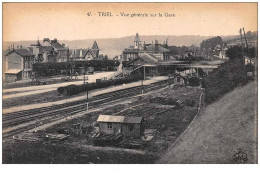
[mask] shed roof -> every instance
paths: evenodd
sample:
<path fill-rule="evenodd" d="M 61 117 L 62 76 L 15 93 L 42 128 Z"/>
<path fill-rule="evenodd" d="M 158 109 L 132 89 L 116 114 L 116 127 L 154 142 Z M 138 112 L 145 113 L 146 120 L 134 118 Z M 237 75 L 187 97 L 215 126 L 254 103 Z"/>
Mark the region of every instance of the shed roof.
<path fill-rule="evenodd" d="M 98 120 L 97 118 L 97 122 L 109 122 L 113 123 L 111 122 L 118 123 L 141 123 L 141 122 L 143 118 L 141 117 L 137 117 L 121 116 L 105 115 L 99 115 Z"/>
<path fill-rule="evenodd" d="M 17 74 L 23 70 L 20 69 L 10 69 L 6 71 L 5 74 Z"/>

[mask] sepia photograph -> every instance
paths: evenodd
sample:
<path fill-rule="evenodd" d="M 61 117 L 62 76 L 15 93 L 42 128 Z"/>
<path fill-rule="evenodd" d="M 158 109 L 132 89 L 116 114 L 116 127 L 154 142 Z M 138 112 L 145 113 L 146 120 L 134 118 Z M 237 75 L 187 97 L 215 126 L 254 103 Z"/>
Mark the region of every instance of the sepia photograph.
<path fill-rule="evenodd" d="M 130 3 L 120 2 L 80 2 L 76 3 L 68 2 L 2 2 L 2 130 L 2 164 L 158 164 L 258 164 L 258 2 L 232 2 L 208 3 L 196 2 L 192 3 L 154 2 L 147 3 L 141 2 Z"/>

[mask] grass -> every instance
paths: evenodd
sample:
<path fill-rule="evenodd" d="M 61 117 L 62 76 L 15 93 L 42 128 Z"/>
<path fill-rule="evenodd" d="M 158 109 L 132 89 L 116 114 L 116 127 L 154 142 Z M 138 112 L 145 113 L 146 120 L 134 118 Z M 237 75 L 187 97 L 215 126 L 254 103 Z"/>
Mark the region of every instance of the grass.
<path fill-rule="evenodd" d="M 246 163 L 257 163 L 257 116 L 256 111 L 257 107 L 256 94 L 256 86 L 254 82 L 251 82 L 244 87 L 240 87 L 222 97 L 222 98 L 207 106 L 203 113 L 196 119 L 181 139 L 164 157 L 160 162 L 161 163 L 222 163 L 228 164 L 233 163 L 241 163 L 234 160 L 234 156 L 241 148 L 247 155 L 247 159 Z"/>
<path fill-rule="evenodd" d="M 63 143 L 53 144 L 30 143 L 26 142 L 14 142 L 12 143 L 3 143 L 3 158 L 2 163 L 4 164 L 8 163 L 19 164 L 51 164 L 49 163 L 58 164 L 83 164 L 94 163 L 101 164 L 105 163 L 107 164 L 116 163 L 120 164 L 125 163 L 149 163 L 153 162 L 156 156 L 152 154 L 141 155 L 132 153 L 132 154 L 119 151 L 94 150 L 88 149 L 83 149 L 79 147 L 72 147 Z"/>
<path fill-rule="evenodd" d="M 5 99 L 2 102 L 2 106 L 5 110 L 7 108 L 19 106 L 32 104 L 41 103 L 57 101 L 59 100 L 66 99 L 66 96 L 61 95 L 60 96 L 56 90 L 52 91 L 33 95 L 20 97 Z"/>
<path fill-rule="evenodd" d="M 32 86 L 32 85 L 31 81 L 27 81 L 25 82 L 26 81 L 18 82 L 20 81 L 13 83 L 3 83 L 3 89 L 9 89 L 13 88 L 26 87 Z M 45 78 L 40 80 L 48 80 L 50 83 L 47 85 L 52 84 L 63 83 L 64 81 L 60 79 L 51 79 Z M 77 79 L 75 80 L 73 79 L 67 82 L 72 82 L 81 80 L 82 79 Z"/>

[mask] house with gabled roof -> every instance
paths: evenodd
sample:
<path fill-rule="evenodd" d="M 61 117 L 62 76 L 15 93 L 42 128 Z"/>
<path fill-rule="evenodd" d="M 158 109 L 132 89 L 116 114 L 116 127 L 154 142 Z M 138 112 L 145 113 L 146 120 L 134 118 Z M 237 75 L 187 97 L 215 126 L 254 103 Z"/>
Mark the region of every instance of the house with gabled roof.
<path fill-rule="evenodd" d="M 67 54 L 68 48 L 64 46 L 66 45 L 64 44 L 60 44 L 56 38 L 53 40 L 48 39 L 50 38 L 44 38 L 42 43 L 38 40 L 36 44 L 32 44 L 30 48 L 32 48 L 32 51 L 35 56 L 37 61 L 40 62 L 62 62 L 67 61 Z"/>
<path fill-rule="evenodd" d="M 35 59 L 35 55 L 27 49 L 26 49 L 21 46 L 20 47 L 20 48 L 15 49 L 13 44 L 13 46 L 12 47 L 6 55 L 6 64 L 5 81 L 10 82 L 18 81 L 19 80 L 23 79 L 30 78 L 32 73 L 32 64 L 33 64 Z"/>
<path fill-rule="evenodd" d="M 99 53 L 100 50 L 96 41 L 95 40 L 92 46 L 92 48 L 84 49 L 79 49 L 71 50 L 71 57 L 75 58 L 73 59 L 76 60 L 82 61 L 86 60 L 84 61 L 95 60 L 100 60 L 101 58 L 100 54 Z"/>

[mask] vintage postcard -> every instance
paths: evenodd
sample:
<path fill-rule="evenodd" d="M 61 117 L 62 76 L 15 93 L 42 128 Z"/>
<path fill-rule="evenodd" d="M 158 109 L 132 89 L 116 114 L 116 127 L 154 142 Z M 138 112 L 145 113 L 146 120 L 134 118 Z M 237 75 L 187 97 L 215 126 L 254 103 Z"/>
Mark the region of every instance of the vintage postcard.
<path fill-rule="evenodd" d="M 2 106 L 2 164 L 9 164 L 258 164 L 257 82 L 258 68 L 258 48 L 257 3 L 92 3 L 32 3 L 4 2 L 2 6 Z"/>

